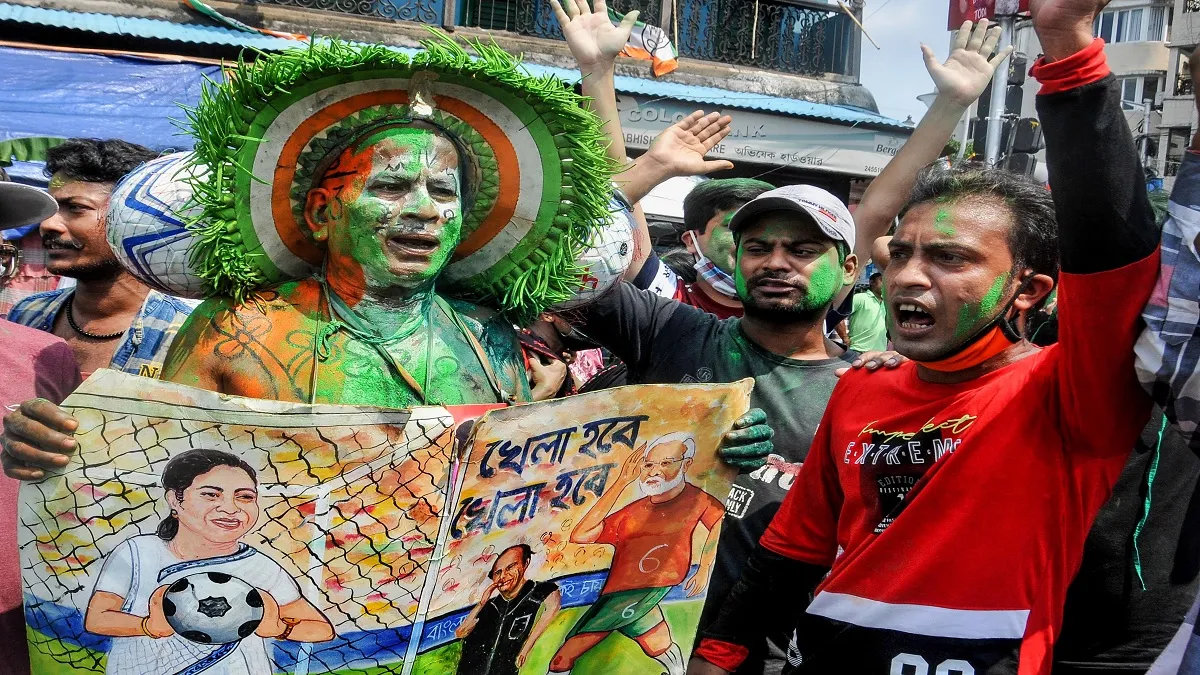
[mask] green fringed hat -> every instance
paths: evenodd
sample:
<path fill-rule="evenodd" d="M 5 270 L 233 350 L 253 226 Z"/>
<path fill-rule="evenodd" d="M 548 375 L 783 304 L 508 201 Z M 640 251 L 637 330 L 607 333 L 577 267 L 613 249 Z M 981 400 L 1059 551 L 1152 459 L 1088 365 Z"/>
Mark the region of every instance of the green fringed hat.
<path fill-rule="evenodd" d="M 579 287 L 581 271 L 575 260 L 607 218 L 614 164 L 606 157 L 606 141 L 598 118 L 582 106 L 584 100 L 553 76 L 533 77 L 521 68 L 518 60 L 493 44 L 473 43 L 475 59 L 456 40 L 437 32 L 413 58 L 379 45 L 363 46 L 334 41 L 314 41 L 306 48 L 262 56 L 250 64 L 240 59 L 223 84 L 207 86 L 197 107 L 188 111 L 191 133 L 196 138 L 192 189 L 202 214 L 190 225 L 196 235 L 191 251 L 191 265 L 211 293 L 242 299 L 261 287 L 309 276 L 319 269 L 325 253 L 312 237 L 303 215 L 308 191 L 315 187 L 331 153 L 339 152 L 361 129 L 419 119 L 444 130 L 469 156 L 475 172 L 473 199 L 466 199 L 461 241 L 439 279 L 440 291 L 504 311 L 517 321 L 527 320 L 550 305 L 570 298 Z"/>

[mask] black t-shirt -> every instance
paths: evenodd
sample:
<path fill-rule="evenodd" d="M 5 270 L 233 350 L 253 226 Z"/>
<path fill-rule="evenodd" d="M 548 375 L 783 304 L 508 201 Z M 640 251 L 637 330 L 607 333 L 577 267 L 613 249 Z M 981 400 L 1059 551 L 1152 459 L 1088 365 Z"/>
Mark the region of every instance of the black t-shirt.
<path fill-rule="evenodd" d="M 1055 646 L 1054 675 L 1131 675 L 1144 673 L 1169 642 L 1188 611 L 1197 591 L 1195 536 L 1180 530 L 1197 522 L 1193 513 L 1200 507 L 1196 487 L 1200 464 L 1175 426 L 1163 424 L 1163 412 L 1157 406 L 1106 503 L 1089 531 L 1080 568 L 1068 591 L 1060 637 Z M 1057 342 L 1058 316 L 1039 309 L 1028 329 L 1033 343 L 1044 346 Z M 1147 491 L 1150 497 L 1150 508 L 1134 549 L 1135 532 L 1145 513 Z M 1139 580 L 1135 563 L 1139 561 L 1142 574 Z"/>
<path fill-rule="evenodd" d="M 519 670 L 514 663 L 529 636 L 543 602 L 559 588 L 554 582 L 538 582 L 527 580 L 517 595 L 510 602 L 496 591 L 479 614 L 476 625 L 463 641 L 462 654 L 457 671 L 458 675 L 518 675 Z"/>
<path fill-rule="evenodd" d="M 1081 567 L 1068 591 L 1061 634 L 1055 648 L 1055 675 L 1144 673 L 1171 639 L 1186 614 L 1197 591 L 1196 564 L 1179 560 L 1182 529 L 1188 517 L 1200 469 L 1200 460 L 1189 450 L 1185 439 L 1172 424 L 1164 426 L 1162 411 L 1156 408 L 1109 499 L 1096 518 L 1086 541 Z M 1145 512 L 1148 485 L 1150 493 L 1150 508 L 1134 549 L 1135 531 Z M 1139 560 L 1142 574 L 1139 580 L 1134 562 Z"/>
<path fill-rule="evenodd" d="M 851 352 L 839 359 L 799 360 L 776 356 L 751 341 L 740 328 L 740 318 L 722 320 L 695 308 L 622 283 L 586 308 L 582 330 L 627 364 L 629 384 L 702 383 L 729 383 L 748 377 L 756 379 L 750 405 L 764 410 L 775 433 L 773 441 L 775 449 L 766 466 L 738 477 L 727 500 L 717 557 L 700 626 L 712 620 L 784 497 L 803 461 L 837 380 L 835 371 L 849 364 Z"/>

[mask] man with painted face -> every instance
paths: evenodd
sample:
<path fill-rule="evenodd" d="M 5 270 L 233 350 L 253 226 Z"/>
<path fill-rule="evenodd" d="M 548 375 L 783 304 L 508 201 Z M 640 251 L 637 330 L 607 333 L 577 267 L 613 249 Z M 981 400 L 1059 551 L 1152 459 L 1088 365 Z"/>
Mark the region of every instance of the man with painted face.
<path fill-rule="evenodd" d="M 890 246 L 890 262 L 884 275 L 889 330 L 896 350 L 914 360 L 891 372 L 849 374 L 838 384 L 800 474 L 714 624 L 706 629 L 689 671 L 697 675 L 734 671 L 757 636 L 784 626 L 793 631 L 787 673 L 1049 673 L 1068 584 L 1079 565 L 1087 531 L 1119 475 L 1149 414 L 1149 398 L 1137 387 L 1132 350 L 1158 267 L 1158 231 L 1141 176 L 1140 158 L 1123 118 L 1119 86 L 1090 27 L 1104 0 L 1032 0 L 1030 9 L 1045 53 L 1032 70 L 1042 86 L 1037 103 L 1045 134 L 1052 195 L 1031 181 L 997 170 L 935 168 L 921 175 Z M 1020 338 L 1020 326 L 1053 289 L 1059 283 L 1060 343 L 1041 350 Z"/>
<path fill-rule="evenodd" d="M 326 248 L 324 275 L 278 286 L 259 303 L 239 303 L 219 297 L 202 303 L 182 330 L 164 368 L 164 379 L 228 394 L 288 401 L 372 405 L 401 408 L 433 403 L 446 405 L 530 400 L 516 334 L 500 314 L 469 303 L 445 298 L 433 288 L 460 238 L 464 200 L 471 187 L 463 181 L 468 162 L 447 135 L 427 122 L 385 124 L 358 130 L 326 161 L 322 176 L 307 194 L 304 216 L 314 239 Z"/>
<path fill-rule="evenodd" d="M 648 249 L 647 256 L 631 279 L 633 285 L 698 308 L 722 319 L 742 316 L 743 311 L 733 277 L 735 266 L 734 239 L 728 225 L 735 211 L 750 200 L 773 188 L 771 184 L 752 179 L 737 178 L 709 180 L 697 184 L 683 200 L 684 232 L 681 239 L 694 260 L 695 281 L 689 284 L 663 262 L 652 249 Z"/>
<path fill-rule="evenodd" d="M 706 312 L 623 283 L 586 309 L 580 330 L 609 349 L 628 366 L 631 383 L 732 382 L 749 376 L 756 379 L 750 405 L 766 413 L 758 421 L 769 420 L 774 433 L 760 426 L 740 433 L 771 451 L 766 465 L 737 477 L 726 504 L 728 518 L 722 528 L 702 625 L 715 615 L 761 535 L 790 488 L 833 389 L 837 371 L 851 364 L 846 352 L 824 336 L 823 318 L 837 290 L 855 279 L 854 227 L 846 208 L 833 195 L 812 186 L 791 186 L 766 192 L 742 207 L 730 224 L 737 246 L 736 285 L 746 316 L 723 321 Z M 763 638 L 755 646 L 750 664 L 744 672 L 759 671 L 771 648 Z M 787 642 L 782 632 L 772 635 L 777 655 Z"/>
<path fill-rule="evenodd" d="M 58 212 L 41 223 L 40 230 L 46 252 L 48 271 L 77 281 L 75 287 L 34 294 L 16 304 L 9 312 L 8 320 L 55 334 L 70 344 L 84 378 L 96 369 L 106 367 L 137 375 L 157 377 L 175 334 L 191 310 L 190 305 L 170 296 L 151 289 L 122 268 L 106 239 L 104 215 L 115 184 L 129 172 L 158 155 L 153 150 L 117 139 L 102 140 L 75 138 L 49 150 L 45 171 L 50 178 L 49 193 L 59 204 Z"/>

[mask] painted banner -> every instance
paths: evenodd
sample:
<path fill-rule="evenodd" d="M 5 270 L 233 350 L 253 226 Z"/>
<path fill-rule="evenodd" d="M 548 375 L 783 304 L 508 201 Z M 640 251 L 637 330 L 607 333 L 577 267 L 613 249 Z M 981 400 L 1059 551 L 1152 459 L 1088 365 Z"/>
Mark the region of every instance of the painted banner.
<path fill-rule="evenodd" d="M 483 406 L 398 410 L 299 404 L 237 398 L 101 369 L 63 404 L 80 421 L 77 452 L 62 473 L 21 487 L 19 536 L 31 662 L 34 673 L 256 674 L 266 673 L 527 674 L 570 670 L 575 673 L 640 673 L 680 661 L 690 652 L 733 471 L 716 458 L 720 436 L 748 406 L 750 383 L 629 387 L 506 409 Z"/>

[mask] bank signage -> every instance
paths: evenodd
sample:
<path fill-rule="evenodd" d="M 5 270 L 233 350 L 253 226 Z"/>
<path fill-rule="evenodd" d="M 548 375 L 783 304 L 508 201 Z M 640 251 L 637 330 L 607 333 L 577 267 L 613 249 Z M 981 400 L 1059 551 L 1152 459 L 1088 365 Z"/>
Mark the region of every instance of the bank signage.
<path fill-rule="evenodd" d="M 807 119 L 793 118 L 732 109 L 720 111 L 733 117 L 732 133 L 710 153 L 712 157 L 734 161 L 800 168 L 866 177 L 877 175 L 907 138 L 908 133 L 859 128 Z M 656 135 L 668 126 L 682 119 L 701 106 L 691 103 L 621 94 L 618 106 L 627 148 L 646 149 Z"/>

